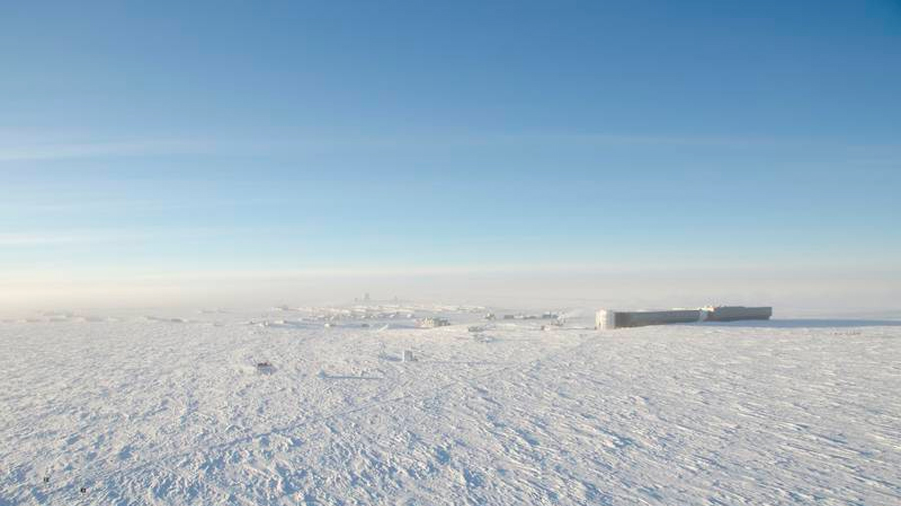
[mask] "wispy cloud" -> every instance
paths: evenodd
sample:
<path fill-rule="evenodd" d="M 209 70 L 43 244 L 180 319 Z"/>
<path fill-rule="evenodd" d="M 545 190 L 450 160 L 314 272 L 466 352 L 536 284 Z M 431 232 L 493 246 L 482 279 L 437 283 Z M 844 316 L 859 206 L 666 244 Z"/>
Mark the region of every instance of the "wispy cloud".
<path fill-rule="evenodd" d="M 269 138 L 242 138 L 220 139 L 192 137 L 175 138 L 66 141 L 32 136 L 21 138 L 5 135 L 0 130 L 0 162 L 31 161 L 66 159 L 177 155 L 248 154 L 296 154 L 321 151 L 357 149 L 391 150 L 408 148 L 425 149 L 453 146 L 484 147 L 497 147 L 529 145 L 582 146 L 656 146 L 663 147 L 696 146 L 727 148 L 798 146 L 819 146 L 823 148 L 853 148 L 862 146 L 837 146 L 833 143 L 807 139 L 777 139 L 760 137 L 707 135 L 687 136 L 576 132 L 490 132 L 464 135 L 448 134 L 427 135 L 399 133 L 385 135 L 326 137 L 305 135 Z M 894 153 L 897 146 L 890 146 Z"/>
<path fill-rule="evenodd" d="M 56 231 L 50 230 L 31 232 L 12 232 L 0 233 L 0 246 L 25 248 L 44 245 L 81 244 L 143 241 L 156 240 L 164 236 L 169 239 L 178 238 L 185 238 L 240 233 L 241 229 L 206 227 L 187 228 L 177 227 L 168 228 L 128 229 L 93 229 L 70 231 Z"/>
<path fill-rule="evenodd" d="M 0 233 L 0 246 L 7 246 L 11 247 L 16 246 L 27 247 L 39 245 L 81 242 L 90 239 L 84 236 L 65 234 L 15 233 Z"/>
<path fill-rule="evenodd" d="M 814 138 L 772 138 L 756 136 L 639 134 L 594 132 L 490 132 L 470 134 L 422 134 L 403 132 L 375 135 L 323 136 L 310 135 L 232 138 L 198 137 L 187 136 L 174 138 L 65 141 L 36 137 L 18 138 L 0 132 L 0 171 L 18 168 L 16 163 L 31 162 L 36 163 L 63 160 L 87 160 L 182 156 L 275 156 L 294 158 L 326 153 L 339 155 L 368 153 L 441 152 L 450 149 L 466 149 L 505 152 L 517 151 L 526 146 L 565 152 L 580 149 L 628 149 L 738 151 L 756 150 L 770 152 L 798 151 L 844 161 L 851 165 L 869 168 L 891 168 L 896 166 L 901 155 L 901 146 L 894 144 L 863 144 L 836 142 L 830 139 Z"/>
<path fill-rule="evenodd" d="M 7 161 L 46 160 L 60 159 L 155 155 L 172 154 L 196 154 L 211 153 L 215 151 L 215 143 L 192 140 L 164 140 L 162 141 L 84 142 L 74 143 L 28 143 L 13 145 L 0 146 L 0 162 Z"/>

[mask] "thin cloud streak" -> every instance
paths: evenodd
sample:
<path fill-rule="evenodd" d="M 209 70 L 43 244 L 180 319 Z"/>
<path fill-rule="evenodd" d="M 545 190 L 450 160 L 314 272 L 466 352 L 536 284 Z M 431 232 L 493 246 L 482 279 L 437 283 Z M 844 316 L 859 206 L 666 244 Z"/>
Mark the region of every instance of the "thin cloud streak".
<path fill-rule="evenodd" d="M 90 241 L 89 237 L 85 236 L 58 234 L 27 234 L 5 233 L 0 235 L 0 246 L 7 246 L 12 247 L 19 246 L 26 247 L 40 245 L 68 243 Z"/>
<path fill-rule="evenodd" d="M 72 143 L 42 143 L 0 147 L 0 162 L 53 160 L 60 159 L 95 158 L 126 156 L 137 156 L 183 154 L 202 154 L 215 152 L 215 145 L 210 143 L 194 141 L 137 141 L 135 142 L 94 142 Z"/>
<path fill-rule="evenodd" d="M 498 147 L 528 144 L 619 146 L 658 146 L 662 147 L 701 146 L 715 148 L 782 147 L 809 147 L 818 146 L 824 149 L 888 148 L 894 153 L 896 146 L 867 146 L 847 145 L 843 146 L 806 139 L 782 140 L 754 137 L 642 135 L 595 133 L 582 133 L 526 132 L 522 133 L 490 133 L 478 135 L 460 135 L 432 136 L 402 135 L 322 138 L 304 136 L 271 140 L 186 138 L 182 139 L 117 140 L 64 142 L 33 140 L 29 142 L 0 140 L 0 162 L 34 161 L 180 155 L 295 154 L 345 149 L 403 149 L 407 147 L 434 148 L 453 146 L 469 146 Z"/>
<path fill-rule="evenodd" d="M 52 244 L 71 244 L 104 243 L 146 240 L 156 240 L 163 236 L 171 238 L 206 236 L 240 233 L 240 229 L 192 228 L 170 228 L 168 229 L 138 229 L 134 230 L 114 229 L 72 231 L 66 232 L 49 231 L 30 233 L 0 233 L 0 246 L 19 247 L 29 247 Z"/>

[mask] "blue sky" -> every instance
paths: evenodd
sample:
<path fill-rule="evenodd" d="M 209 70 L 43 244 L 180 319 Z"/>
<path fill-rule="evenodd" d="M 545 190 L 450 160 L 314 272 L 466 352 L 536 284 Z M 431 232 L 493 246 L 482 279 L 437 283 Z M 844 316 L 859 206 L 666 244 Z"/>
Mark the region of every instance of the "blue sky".
<path fill-rule="evenodd" d="M 1 7 L 0 25 L 0 270 L 3 279 L 63 279 L 194 272 L 466 270 L 676 268 L 687 263 L 724 268 L 782 266 L 899 270 L 901 162 L 901 4 L 892 1 L 704 2 L 388 2 L 25 2 Z"/>

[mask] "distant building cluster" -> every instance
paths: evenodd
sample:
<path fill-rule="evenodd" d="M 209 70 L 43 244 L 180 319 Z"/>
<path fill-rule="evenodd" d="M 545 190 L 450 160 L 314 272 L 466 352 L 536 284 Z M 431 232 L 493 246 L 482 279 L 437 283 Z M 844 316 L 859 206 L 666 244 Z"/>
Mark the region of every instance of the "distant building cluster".
<path fill-rule="evenodd" d="M 530 314 L 524 314 L 520 313 L 516 314 L 507 314 L 503 315 L 503 320 L 535 320 L 540 319 L 549 320 L 558 319 L 558 314 L 550 312 L 545 312 L 540 315 Z M 492 313 L 492 320 L 494 315 Z"/>

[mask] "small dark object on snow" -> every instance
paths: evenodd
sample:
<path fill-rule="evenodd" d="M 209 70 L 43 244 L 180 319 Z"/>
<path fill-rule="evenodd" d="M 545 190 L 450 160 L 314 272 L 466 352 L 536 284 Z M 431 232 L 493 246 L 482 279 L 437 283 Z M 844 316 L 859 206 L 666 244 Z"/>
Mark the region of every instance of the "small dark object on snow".
<path fill-rule="evenodd" d="M 81 487 L 80 490 L 81 493 L 85 493 L 87 492 L 87 488 L 85 487 Z"/>
<path fill-rule="evenodd" d="M 267 361 L 262 361 L 264 362 L 259 362 L 256 364 L 257 368 L 271 368 L 272 366 L 272 364 L 271 363 Z"/>
<path fill-rule="evenodd" d="M 43 480 L 44 483 L 49 483 L 50 481 L 50 477 L 44 477 Z"/>

